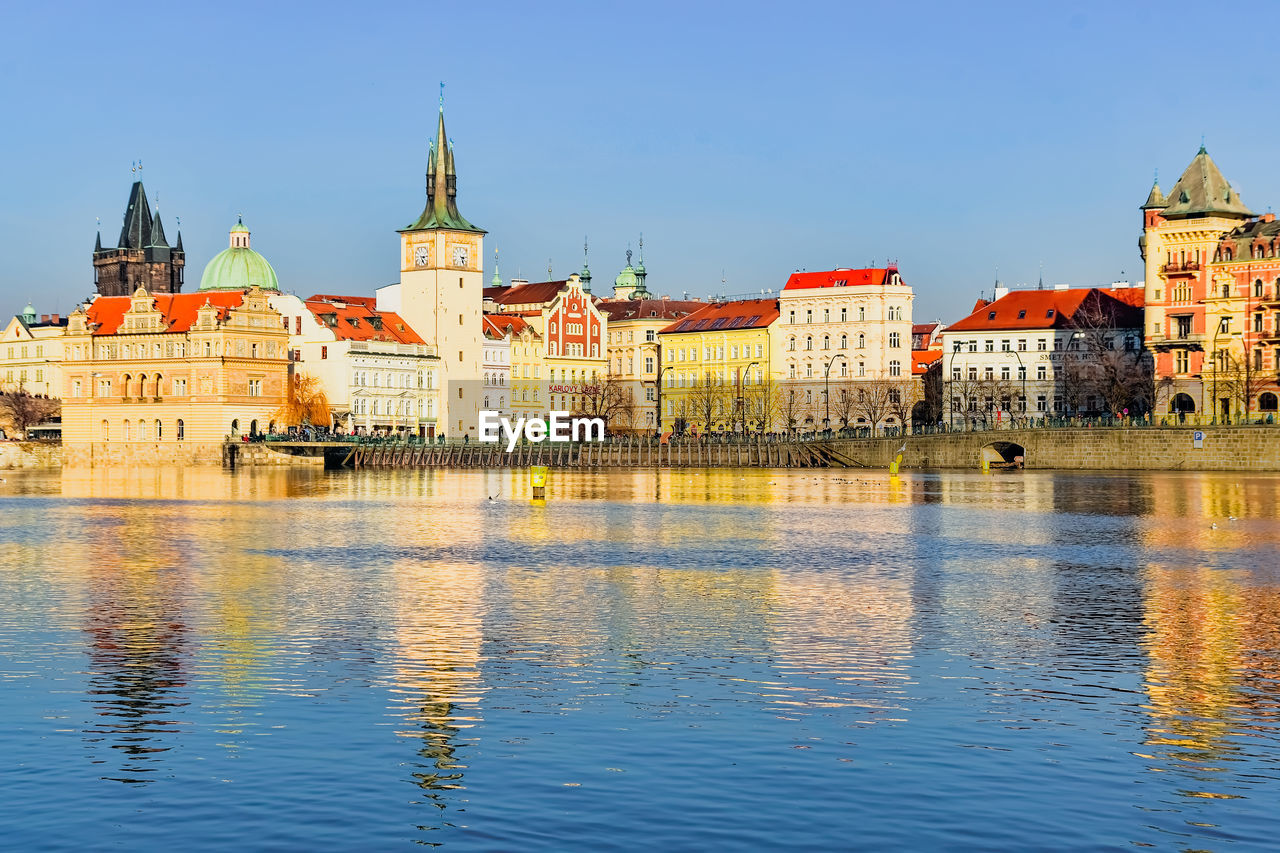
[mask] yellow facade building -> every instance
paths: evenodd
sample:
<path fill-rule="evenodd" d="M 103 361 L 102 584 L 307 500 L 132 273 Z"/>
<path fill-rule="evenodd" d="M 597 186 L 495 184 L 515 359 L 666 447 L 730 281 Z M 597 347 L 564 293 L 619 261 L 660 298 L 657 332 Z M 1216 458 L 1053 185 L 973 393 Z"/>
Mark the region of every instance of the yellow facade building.
<path fill-rule="evenodd" d="M 141 287 L 131 297 L 101 297 L 70 315 L 64 343 L 62 410 L 65 465 L 175 462 L 221 462 L 221 445 L 227 437 L 267 430 L 284 401 L 289 373 L 288 336 L 279 313 L 270 307 L 267 292 L 255 287 L 247 291 L 222 290 L 184 294 L 151 294 Z"/>
<path fill-rule="evenodd" d="M 767 431 L 774 428 L 778 419 L 776 394 L 773 389 L 769 328 L 779 317 L 776 299 L 757 299 L 709 303 L 699 310 L 664 327 L 658 335 L 661 352 L 661 409 L 663 430 L 698 432 Z"/>

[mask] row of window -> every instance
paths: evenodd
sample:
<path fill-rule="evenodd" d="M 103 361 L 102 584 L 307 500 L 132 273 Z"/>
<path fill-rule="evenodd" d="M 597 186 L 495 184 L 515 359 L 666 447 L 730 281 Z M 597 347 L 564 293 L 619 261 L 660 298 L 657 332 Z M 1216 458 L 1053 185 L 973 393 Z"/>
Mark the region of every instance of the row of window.
<path fill-rule="evenodd" d="M 645 374 L 651 374 L 655 371 L 656 363 L 655 358 L 647 355 L 644 359 L 644 370 Z M 623 360 L 621 356 L 615 357 L 615 373 L 619 374 L 623 374 Z M 626 374 L 630 374 L 634 373 L 634 357 L 628 357 L 626 363 Z"/>
<path fill-rule="evenodd" d="M 1085 333 L 1077 333 L 1069 338 L 1053 338 L 1053 351 L 1060 351 L 1064 349 L 1070 351 L 1077 351 L 1081 349 L 1081 339 L 1086 337 Z M 999 340 L 999 352 L 1028 352 L 1028 339 L 1005 340 Z M 952 345 L 954 353 L 965 351 L 972 353 L 979 352 L 979 341 L 975 339 L 966 341 L 954 341 Z M 1133 352 L 1139 349 L 1138 337 L 1134 334 L 1126 334 L 1123 339 L 1123 349 L 1128 352 Z M 1108 336 L 1098 343 L 1105 349 L 1115 350 L 1120 343 L 1119 336 Z M 982 352 L 995 353 L 997 341 L 990 339 L 982 341 Z M 1042 338 L 1035 341 L 1037 351 L 1047 351 L 1049 347 L 1048 339 Z"/>
<path fill-rule="evenodd" d="M 694 387 L 709 380 L 716 383 L 728 385 L 737 383 L 739 375 L 735 370 L 707 370 L 700 375 L 697 370 L 668 373 L 665 378 L 665 387 L 670 388 Z M 763 380 L 763 372 L 759 369 L 741 374 L 741 381 L 745 384 L 760 384 Z"/>
<path fill-rule="evenodd" d="M 410 418 L 414 417 L 419 408 L 416 401 L 412 399 L 385 399 L 361 397 L 352 399 L 352 415 L 362 415 Z M 435 398 L 428 398 L 422 408 L 426 417 L 435 417 Z"/>
<path fill-rule="evenodd" d="M 176 358 L 187 358 L 187 343 L 180 341 L 162 343 L 122 343 L 110 342 L 97 344 L 95 350 L 92 345 L 73 345 L 70 352 L 70 360 L 84 360 L 93 357 L 103 360 L 117 359 Z M 277 342 L 271 341 L 261 343 L 238 339 L 228 342 L 224 352 L 222 341 L 204 341 L 202 345 L 192 344 L 190 357 L 222 357 L 224 353 L 228 357 L 275 358 L 277 354 Z M 281 346 L 279 352 L 282 357 L 285 352 L 285 347 Z"/>
<path fill-rule="evenodd" d="M 414 387 L 415 380 L 417 389 L 431 389 L 434 385 L 434 374 L 429 371 L 415 371 L 383 372 L 363 370 L 355 370 L 352 375 L 352 385 L 359 387 L 380 387 L 406 389 Z"/>
<path fill-rule="evenodd" d="M 690 361 L 698 361 L 699 347 L 692 347 L 687 350 L 683 348 L 677 349 L 669 349 L 667 353 L 667 363 Z M 726 348 L 723 344 L 718 346 L 707 346 L 703 348 L 703 360 L 708 361 L 717 360 L 724 361 Z M 729 345 L 728 350 L 730 359 L 745 358 L 752 357 L 752 346 L 745 345 Z M 754 346 L 754 358 L 763 358 L 764 345 L 757 342 Z"/>
<path fill-rule="evenodd" d="M 623 339 L 624 331 L 611 332 L 607 333 L 607 339 L 609 344 L 620 344 L 624 342 Z M 652 343 L 656 341 L 656 332 L 652 328 L 645 331 L 644 341 Z M 635 339 L 635 330 L 626 330 L 626 342 L 633 343 Z"/>
<path fill-rule="evenodd" d="M 564 351 L 561 357 L 571 357 L 586 358 L 584 344 L 579 343 L 568 343 L 563 346 Z M 558 348 L 555 341 L 547 343 L 548 353 L 548 357 L 556 357 Z M 599 347 L 598 343 L 592 343 L 590 348 L 591 358 L 599 358 Z"/>
<path fill-rule="evenodd" d="M 887 321 L 902 321 L 904 315 L 902 306 L 888 306 L 887 311 Z M 816 321 L 814 309 L 805 309 L 803 316 L 803 323 L 810 324 Z M 821 322 L 826 323 L 833 322 L 833 314 L 831 308 L 823 308 L 821 314 Z M 866 306 L 859 306 L 856 310 L 856 322 L 865 322 L 867 318 Z M 849 322 L 849 312 L 847 307 L 841 307 L 838 313 L 838 322 Z M 788 315 L 788 323 L 793 325 L 797 323 L 797 310 L 789 310 Z"/>
<path fill-rule="evenodd" d="M 888 348 L 902 348 L 902 338 L 900 332 L 890 332 L 888 336 Z M 828 334 L 821 337 L 821 350 L 831 350 L 832 338 Z M 856 338 L 856 349 L 866 349 L 866 334 L 859 333 Z M 838 349 L 849 349 L 849 339 L 847 335 L 841 334 L 838 340 Z M 807 335 L 804 339 L 804 350 L 811 352 L 814 348 L 815 338 Z M 798 339 L 793 336 L 788 338 L 787 351 L 796 351 Z"/>
<path fill-rule="evenodd" d="M 120 440 L 128 441 L 137 440 L 141 441 L 156 440 L 164 440 L 167 433 L 161 420 L 150 421 L 142 418 L 136 422 L 136 432 L 132 421 L 125 419 L 121 423 L 118 435 Z M 104 418 L 100 425 L 100 436 L 102 441 L 112 441 L 112 430 L 110 422 Z M 177 419 L 174 424 L 173 434 L 174 440 L 181 441 L 185 439 L 185 425 L 183 419 Z"/>
<path fill-rule="evenodd" d="M 17 381 L 24 384 L 28 379 L 28 371 L 20 368 L 17 372 Z M 33 381 L 38 382 L 43 382 L 43 369 L 33 369 Z M 6 381 L 11 383 L 15 381 L 15 369 L 8 369 L 6 372 Z"/>
<path fill-rule="evenodd" d="M 129 398 L 136 397 L 140 399 L 146 397 L 161 398 L 166 395 L 162 387 L 163 375 L 159 374 L 150 377 L 145 374 L 135 377 L 126 374 L 121 377 L 119 388 L 122 397 Z M 188 394 L 187 378 L 175 378 L 170 381 L 167 396 L 184 397 Z M 113 396 L 113 380 L 106 378 L 98 378 L 96 397 L 104 398 Z M 250 378 L 246 380 L 245 392 L 247 396 L 262 396 L 262 378 Z M 70 397 L 75 398 L 84 397 L 83 379 L 76 377 L 71 380 Z"/>
<path fill-rule="evenodd" d="M 27 345 L 22 345 L 16 348 L 20 354 L 20 358 L 25 359 L 29 357 Z M 34 345 L 34 358 L 43 358 L 43 345 Z M 12 361 L 15 357 L 15 345 L 9 345 L 7 348 L 7 359 Z"/>

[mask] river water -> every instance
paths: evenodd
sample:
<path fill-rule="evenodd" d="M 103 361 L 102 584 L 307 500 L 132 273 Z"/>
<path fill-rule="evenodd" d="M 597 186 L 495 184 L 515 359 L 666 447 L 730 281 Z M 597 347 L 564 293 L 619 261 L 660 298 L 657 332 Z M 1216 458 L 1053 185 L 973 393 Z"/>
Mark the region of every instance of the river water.
<path fill-rule="evenodd" d="M 526 472 L 333 472 L 130 470 L 5 474 L 0 500 L 0 844 L 13 849 L 392 850 L 425 843 L 450 850 L 967 849 L 1262 849 L 1280 836 L 1280 478 L 1273 475 L 1021 473 L 998 474 L 777 471 L 552 472 L 550 500 L 531 503 Z"/>

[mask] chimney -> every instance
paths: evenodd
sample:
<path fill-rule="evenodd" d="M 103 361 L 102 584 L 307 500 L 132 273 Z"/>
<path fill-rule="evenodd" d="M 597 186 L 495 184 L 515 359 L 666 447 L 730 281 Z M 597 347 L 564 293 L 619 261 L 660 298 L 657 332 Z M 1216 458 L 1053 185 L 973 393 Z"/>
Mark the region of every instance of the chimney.
<path fill-rule="evenodd" d="M 41 319 L 40 322 L 43 324 L 48 324 L 50 320 L 50 316 L 48 314 L 40 315 Z"/>
<path fill-rule="evenodd" d="M 1064 283 L 1062 284 L 1055 284 L 1053 289 L 1056 291 L 1064 291 L 1070 289 L 1070 285 Z"/>
<path fill-rule="evenodd" d="M 60 323 L 60 315 L 56 313 L 51 315 L 50 315 L 52 323 L 56 325 Z"/>

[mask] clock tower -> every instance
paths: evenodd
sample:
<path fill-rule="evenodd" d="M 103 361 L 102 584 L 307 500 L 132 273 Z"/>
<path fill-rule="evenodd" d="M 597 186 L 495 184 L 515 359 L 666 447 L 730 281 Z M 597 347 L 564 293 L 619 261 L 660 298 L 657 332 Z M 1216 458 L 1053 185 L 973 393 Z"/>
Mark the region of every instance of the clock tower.
<path fill-rule="evenodd" d="M 483 277 L 482 266 L 484 230 L 463 219 L 457 208 L 454 153 L 447 136 L 441 104 L 435 143 L 430 147 L 426 186 L 426 205 L 418 219 L 401 231 L 401 272 L 399 313 L 422 338 L 435 346 L 440 359 L 442 382 L 438 431 L 452 438 L 477 437 L 479 403 L 481 394 L 483 342 L 482 299 Z"/>

